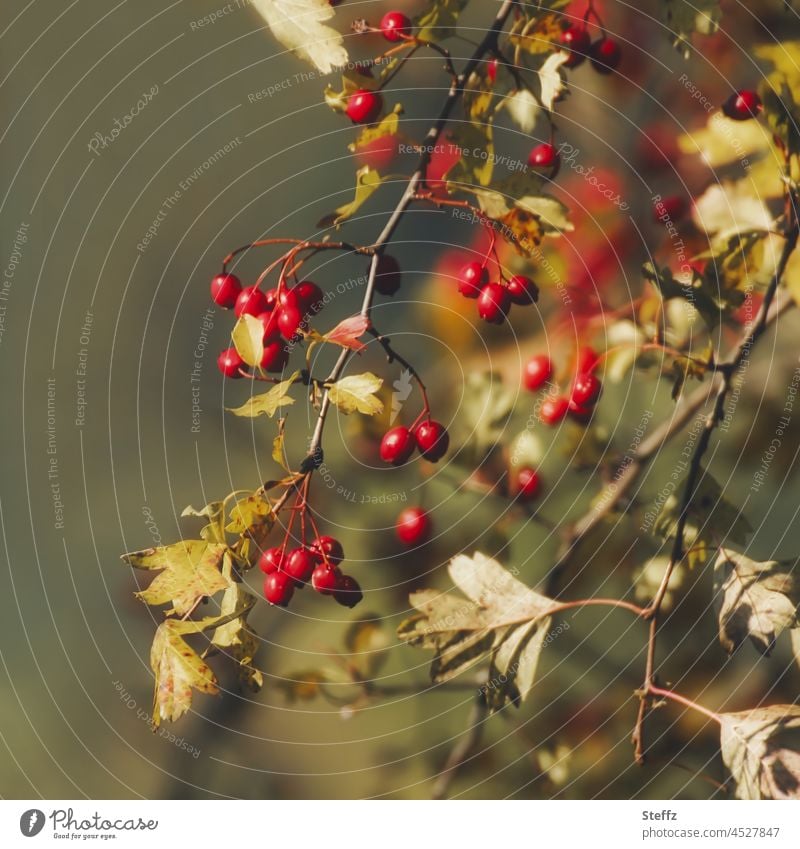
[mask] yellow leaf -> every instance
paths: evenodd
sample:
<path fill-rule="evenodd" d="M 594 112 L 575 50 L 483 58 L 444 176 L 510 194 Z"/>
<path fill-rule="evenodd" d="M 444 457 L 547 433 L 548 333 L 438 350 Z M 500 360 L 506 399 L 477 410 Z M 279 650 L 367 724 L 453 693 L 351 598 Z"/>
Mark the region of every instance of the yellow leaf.
<path fill-rule="evenodd" d="M 181 514 L 182 517 L 191 517 L 206 518 L 210 521 L 201 529 L 200 534 L 203 539 L 209 542 L 216 543 L 225 543 L 224 522 L 224 510 L 222 501 L 215 501 L 210 503 L 200 510 L 198 510 L 190 505 L 185 508 Z"/>
<path fill-rule="evenodd" d="M 562 98 L 566 89 L 566 83 L 560 72 L 561 67 L 569 60 L 570 56 L 565 50 L 550 55 L 539 70 L 539 77 L 541 88 L 540 100 L 543 106 L 552 112 L 554 103 Z"/>
<path fill-rule="evenodd" d="M 285 469 L 289 471 L 284 455 L 284 441 L 285 419 L 281 418 L 278 423 L 279 431 L 277 435 L 273 440 L 272 457 L 275 461 Z"/>
<path fill-rule="evenodd" d="M 298 377 L 300 372 L 295 372 L 292 376 L 272 387 L 268 392 L 250 397 L 243 405 L 237 408 L 225 408 L 234 415 L 253 418 L 259 415 L 265 415 L 272 417 L 280 407 L 294 404 L 294 399 L 288 395 L 289 390 Z"/>
<path fill-rule="evenodd" d="M 376 395 L 384 380 L 368 372 L 360 375 L 347 376 L 332 384 L 328 389 L 330 400 L 344 413 L 349 413 L 357 411 L 369 416 L 377 415 L 383 411 L 383 403 Z"/>
<path fill-rule="evenodd" d="M 158 605 L 172 602 L 175 614 L 182 615 L 190 611 L 200 598 L 213 595 L 227 586 L 227 582 L 220 571 L 221 562 L 227 547 L 223 544 L 210 543 L 204 540 L 188 540 L 161 547 L 126 554 L 121 558 L 134 567 L 149 570 L 160 570 L 159 574 L 146 589 L 135 594 L 149 605 Z"/>
<path fill-rule="evenodd" d="M 260 492 L 256 491 L 256 493 L 238 501 L 230 512 L 230 522 L 225 529 L 230 533 L 242 534 L 268 522 L 271 526 L 274 521 L 271 504 Z"/>
<path fill-rule="evenodd" d="M 259 367 L 263 356 L 263 347 L 264 327 L 262 322 L 256 317 L 245 314 L 238 319 L 232 334 L 232 339 L 235 348 L 245 363 L 252 367 Z"/>
<path fill-rule="evenodd" d="M 356 172 L 356 182 L 355 195 L 352 201 L 337 208 L 334 213 L 324 216 L 318 223 L 319 227 L 337 226 L 350 217 L 365 203 L 376 189 L 380 186 L 382 179 L 378 172 L 365 165 Z"/>
<path fill-rule="evenodd" d="M 364 127 L 355 142 L 351 143 L 348 147 L 351 152 L 357 152 L 359 149 L 372 142 L 390 135 L 394 135 L 398 132 L 399 122 L 399 116 L 397 110 L 395 110 L 383 117 L 377 124 Z"/>
<path fill-rule="evenodd" d="M 531 18 L 526 21 L 521 17 L 508 36 L 511 43 L 533 55 L 549 52 L 559 45 L 563 30 L 561 24 L 563 16 L 551 12 L 547 14 Z"/>
<path fill-rule="evenodd" d="M 503 104 L 509 115 L 524 133 L 531 134 L 535 126 L 537 116 L 541 110 L 541 105 L 530 91 L 526 89 L 520 89 L 510 94 Z"/>

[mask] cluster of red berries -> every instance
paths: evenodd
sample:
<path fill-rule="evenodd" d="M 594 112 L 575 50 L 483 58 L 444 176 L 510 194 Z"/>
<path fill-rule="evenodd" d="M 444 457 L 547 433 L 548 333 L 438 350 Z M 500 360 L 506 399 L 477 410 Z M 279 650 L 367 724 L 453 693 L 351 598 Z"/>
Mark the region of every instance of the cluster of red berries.
<path fill-rule="evenodd" d="M 542 422 L 549 425 L 555 425 L 568 415 L 582 423 L 588 422 L 591 417 L 602 390 L 601 382 L 594 373 L 598 362 L 598 356 L 593 349 L 587 347 L 581 349 L 578 354 L 574 378 L 568 395 L 548 395 L 543 401 L 539 410 L 539 417 Z M 545 355 L 535 355 L 528 360 L 523 371 L 523 384 L 526 389 L 534 392 L 539 390 L 550 381 L 554 371 L 551 359 Z"/>
<path fill-rule="evenodd" d="M 279 373 L 285 368 L 290 354 L 285 342 L 295 339 L 299 329 L 305 328 L 308 315 L 318 313 L 323 304 L 323 291 L 311 281 L 301 281 L 292 287 L 286 286 L 280 291 L 276 288 L 263 293 L 257 286 L 243 287 L 238 277 L 229 273 L 223 273 L 214 277 L 211 283 L 211 297 L 216 304 L 227 309 L 233 308 L 236 316 L 251 315 L 260 319 L 264 328 L 263 346 L 264 352 L 260 365 L 265 371 Z M 241 377 L 245 365 L 235 348 L 229 348 L 219 355 L 218 366 L 223 375 L 232 378 Z"/>
<path fill-rule="evenodd" d="M 474 261 L 463 266 L 458 275 L 458 290 L 465 297 L 477 300 L 478 315 L 491 324 L 502 324 L 513 304 L 524 306 L 537 303 L 539 291 L 535 283 L 529 278 L 523 275 L 515 275 L 505 282 L 490 282 L 488 270 L 485 263 Z"/>
<path fill-rule="evenodd" d="M 397 426 L 384 433 L 380 447 L 380 455 L 382 460 L 394 466 L 401 466 L 409 460 L 416 448 L 425 459 L 435 463 L 443 457 L 449 448 L 449 435 L 445 427 L 439 422 L 428 418 L 412 428 Z"/>
<path fill-rule="evenodd" d="M 609 74 L 617 68 L 622 58 L 622 50 L 619 44 L 613 39 L 604 34 L 593 42 L 586 27 L 581 25 L 573 25 L 564 30 L 560 39 L 562 48 L 568 53 L 568 57 L 564 64 L 567 68 L 576 68 L 588 57 L 594 70 L 602 74 Z"/>
<path fill-rule="evenodd" d="M 301 589 L 310 582 L 314 590 L 323 595 L 330 595 L 341 605 L 352 608 L 362 600 L 363 594 L 357 580 L 343 573 L 339 567 L 345 556 L 341 542 L 330 536 L 322 536 L 315 539 L 310 546 L 299 546 L 287 552 L 286 547 L 274 547 L 264 551 L 259 560 L 259 567 L 266 575 L 264 583 L 264 596 L 270 604 L 284 606 L 288 605 L 296 589 Z"/>

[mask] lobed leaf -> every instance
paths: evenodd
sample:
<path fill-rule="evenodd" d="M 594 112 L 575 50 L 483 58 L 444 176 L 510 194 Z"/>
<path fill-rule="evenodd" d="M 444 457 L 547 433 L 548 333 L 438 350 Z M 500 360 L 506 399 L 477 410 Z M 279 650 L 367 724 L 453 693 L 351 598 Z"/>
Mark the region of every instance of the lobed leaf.
<path fill-rule="evenodd" d="M 383 380 L 369 372 L 363 374 L 346 376 L 328 387 L 328 397 L 341 411 L 347 414 L 357 411 L 365 415 L 373 416 L 383 412 L 384 405 L 376 394 L 383 384 Z"/>
<path fill-rule="evenodd" d="M 252 396 L 242 405 L 237 408 L 225 408 L 236 416 L 253 418 L 261 415 L 272 417 L 281 407 L 294 404 L 294 400 L 288 393 L 292 386 L 297 380 L 300 373 L 296 371 L 292 376 L 272 387 L 268 392 Z"/>

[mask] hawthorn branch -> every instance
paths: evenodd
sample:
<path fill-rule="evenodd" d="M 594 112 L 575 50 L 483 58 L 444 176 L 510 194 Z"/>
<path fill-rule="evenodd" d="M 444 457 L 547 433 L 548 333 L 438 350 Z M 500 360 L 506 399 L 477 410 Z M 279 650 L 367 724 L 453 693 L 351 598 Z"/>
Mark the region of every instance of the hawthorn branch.
<path fill-rule="evenodd" d="M 431 795 L 431 799 L 438 800 L 445 798 L 452 782 L 455 778 L 459 770 L 471 757 L 473 752 L 479 745 L 488 713 L 488 707 L 482 694 L 479 694 L 472 706 L 468 720 L 468 729 L 458 740 L 450 752 L 444 766 L 435 783 Z"/>

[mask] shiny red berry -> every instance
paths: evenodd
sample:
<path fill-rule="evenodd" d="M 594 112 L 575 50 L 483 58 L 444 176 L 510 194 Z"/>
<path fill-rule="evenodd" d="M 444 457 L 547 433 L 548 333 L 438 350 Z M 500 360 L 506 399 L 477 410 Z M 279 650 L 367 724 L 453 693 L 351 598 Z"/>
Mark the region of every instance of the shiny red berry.
<path fill-rule="evenodd" d="M 560 396 L 555 397 L 549 397 L 543 401 L 539 413 L 540 420 L 546 424 L 553 425 L 564 419 L 569 410 L 569 401 L 566 397 Z"/>
<path fill-rule="evenodd" d="M 551 143 L 541 143 L 533 148 L 530 152 L 528 159 L 528 167 L 557 169 L 560 164 L 560 155 L 556 148 Z"/>
<path fill-rule="evenodd" d="M 482 289 L 478 299 L 478 312 L 480 317 L 490 323 L 497 324 L 502 324 L 511 306 L 511 299 L 506 287 L 498 283 L 488 283 Z"/>
<path fill-rule="evenodd" d="M 488 62 L 486 71 L 488 79 L 493 84 L 496 80 L 498 71 L 498 67 L 499 63 L 497 57 L 494 57 Z"/>
<path fill-rule="evenodd" d="M 763 107 L 761 99 L 755 91 L 751 90 L 740 90 L 729 97 L 724 103 L 722 107 L 722 112 L 728 117 L 734 120 L 742 121 L 756 117 Z"/>
<path fill-rule="evenodd" d="M 398 11 L 392 11 L 385 14 L 382 19 L 380 25 L 381 32 L 386 39 L 391 42 L 397 42 L 410 33 L 411 25 L 410 19 L 404 14 Z"/>
<path fill-rule="evenodd" d="M 565 67 L 574 68 L 581 64 L 589 51 L 591 44 L 591 38 L 586 28 L 582 26 L 571 26 L 562 33 L 560 42 L 564 50 L 568 52 L 568 57 L 564 64 Z"/>
<path fill-rule="evenodd" d="M 257 316 L 266 311 L 267 303 L 265 295 L 261 290 L 254 286 L 243 288 L 235 301 L 234 311 L 237 317 L 247 314 L 248 315 Z"/>
<path fill-rule="evenodd" d="M 458 275 L 458 288 L 460 293 L 464 296 L 470 298 L 478 298 L 484 285 L 488 284 L 489 276 L 488 270 L 480 263 L 475 261 L 466 264 L 461 269 Z"/>
<path fill-rule="evenodd" d="M 386 432 L 381 440 L 380 453 L 381 459 L 395 466 L 399 466 L 408 461 L 412 454 L 415 446 L 415 441 L 409 429 L 403 426 L 397 426 Z"/>
<path fill-rule="evenodd" d="M 323 563 L 316 566 L 312 574 L 311 582 L 314 590 L 323 595 L 330 595 L 335 591 L 341 576 L 340 570 L 335 566 L 330 566 Z"/>
<path fill-rule="evenodd" d="M 305 315 L 312 314 L 317 314 L 322 308 L 323 304 L 324 294 L 318 285 L 311 281 L 305 280 L 297 284 L 293 290 L 295 293 L 300 311 Z"/>
<path fill-rule="evenodd" d="M 364 89 L 359 89 L 347 98 L 346 114 L 355 123 L 371 123 L 377 118 L 381 111 L 383 104 L 381 95 L 379 93 Z"/>
<path fill-rule="evenodd" d="M 321 536 L 313 541 L 310 547 L 311 551 L 321 559 L 326 560 L 330 565 L 337 566 L 344 560 L 345 554 L 341 542 L 331 536 Z M 325 555 L 323 559 L 323 551 Z"/>
<path fill-rule="evenodd" d="M 311 578 L 314 571 L 319 562 L 318 556 L 308 548 L 304 547 L 298 547 L 288 553 L 284 570 L 287 574 L 297 581 L 302 583 L 307 581 Z"/>
<path fill-rule="evenodd" d="M 296 334 L 303 320 L 303 316 L 299 308 L 295 306 L 288 306 L 284 307 L 280 307 L 277 322 L 278 328 L 282 336 L 287 340 L 291 340 Z"/>
<path fill-rule="evenodd" d="M 214 277 L 211 283 L 211 296 L 213 301 L 219 306 L 226 308 L 232 308 L 235 304 L 238 297 L 242 289 L 242 284 L 238 277 L 232 274 L 223 273 Z"/>
<path fill-rule="evenodd" d="M 289 353 L 286 349 L 284 341 L 278 337 L 272 337 L 264 341 L 262 358 L 260 364 L 262 369 L 268 372 L 277 373 L 281 372 L 285 367 L 289 358 Z"/>
<path fill-rule="evenodd" d="M 604 74 L 608 74 L 614 71 L 618 66 L 622 57 L 622 50 L 618 43 L 611 38 L 605 37 L 593 42 L 590 48 L 589 54 L 593 68 L 598 72 Z"/>
<path fill-rule="evenodd" d="M 258 563 L 260 570 L 266 574 L 271 574 L 275 572 L 282 571 L 285 565 L 286 558 L 284 549 L 279 547 L 275 547 L 264 550 L 259 559 Z"/>
<path fill-rule="evenodd" d="M 417 447 L 424 458 L 432 462 L 436 462 L 444 456 L 449 446 L 449 436 L 445 427 L 440 423 L 434 420 L 421 422 L 416 428 L 414 434 Z"/>
<path fill-rule="evenodd" d="M 578 375 L 573 384 L 571 395 L 571 401 L 578 407 L 585 407 L 594 405 L 600 396 L 602 386 L 600 380 L 593 374 L 589 373 Z"/>
<path fill-rule="evenodd" d="M 238 378 L 242 376 L 239 370 L 245 365 L 235 348 L 230 348 L 223 351 L 219 356 L 217 362 L 219 370 L 225 377 L 232 378 Z"/>
<path fill-rule="evenodd" d="M 523 383 L 526 389 L 530 391 L 537 391 L 549 381 L 553 373 L 553 367 L 551 359 L 545 355 L 535 355 L 528 360 L 524 367 L 523 374 Z"/>
<path fill-rule="evenodd" d="M 393 256 L 384 254 L 379 257 L 376 270 L 375 285 L 376 290 L 382 295 L 391 297 L 399 290 L 401 283 L 401 276 L 399 263 Z"/>
<path fill-rule="evenodd" d="M 334 589 L 333 594 L 335 601 L 344 606 L 350 608 L 355 607 L 363 598 L 363 593 L 357 581 L 349 575 L 342 575 L 339 579 Z"/>
<path fill-rule="evenodd" d="M 266 599 L 270 604 L 282 606 L 287 606 L 293 595 L 295 587 L 294 581 L 290 576 L 283 572 L 274 572 L 266 577 L 264 584 L 264 594 Z"/>
<path fill-rule="evenodd" d="M 541 481 L 539 475 L 535 470 L 528 468 L 522 468 L 517 475 L 517 492 L 520 499 L 526 501 L 532 500 L 538 495 L 541 488 Z"/>
<path fill-rule="evenodd" d="M 395 528 L 398 539 L 403 543 L 410 546 L 420 544 L 429 538 L 432 528 L 432 524 L 428 514 L 418 507 L 409 507 L 401 512 L 397 519 Z"/>
<path fill-rule="evenodd" d="M 528 277 L 524 275 L 513 275 L 508 282 L 507 289 L 512 303 L 519 305 L 528 305 L 538 301 L 539 290 L 536 284 Z"/>

